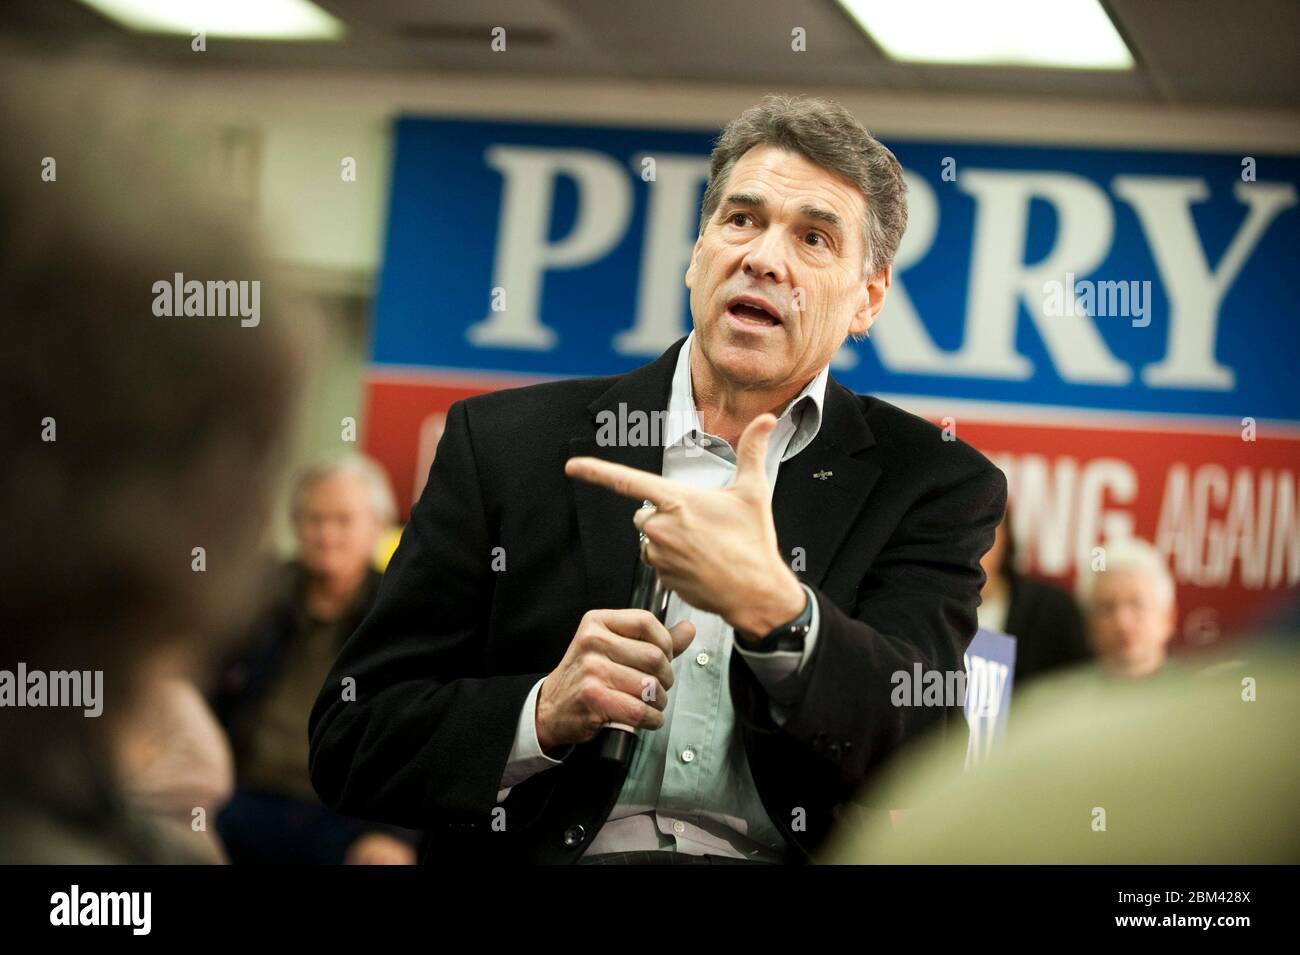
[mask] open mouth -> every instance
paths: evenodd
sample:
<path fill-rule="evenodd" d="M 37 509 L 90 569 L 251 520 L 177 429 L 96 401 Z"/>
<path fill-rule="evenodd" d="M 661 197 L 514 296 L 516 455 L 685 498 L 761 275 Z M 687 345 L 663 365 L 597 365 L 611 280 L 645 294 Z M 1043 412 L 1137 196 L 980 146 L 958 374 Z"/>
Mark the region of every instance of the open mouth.
<path fill-rule="evenodd" d="M 782 324 L 779 314 L 771 307 L 759 300 L 747 297 L 743 297 L 732 300 L 727 309 L 728 314 L 739 323 L 759 327 L 776 327 Z"/>

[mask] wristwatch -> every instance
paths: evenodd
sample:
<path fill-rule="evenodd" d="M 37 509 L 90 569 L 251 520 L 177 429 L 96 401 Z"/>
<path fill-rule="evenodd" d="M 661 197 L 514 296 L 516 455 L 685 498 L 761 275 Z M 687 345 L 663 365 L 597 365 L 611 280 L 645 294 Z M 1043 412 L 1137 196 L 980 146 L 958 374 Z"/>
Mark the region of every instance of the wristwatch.
<path fill-rule="evenodd" d="M 761 640 L 756 643 L 744 646 L 745 651 L 764 653 L 780 651 L 803 652 L 807 635 L 811 629 L 813 613 L 813 596 L 808 587 L 801 584 L 806 594 L 806 602 L 803 611 L 792 620 L 773 629 Z"/>

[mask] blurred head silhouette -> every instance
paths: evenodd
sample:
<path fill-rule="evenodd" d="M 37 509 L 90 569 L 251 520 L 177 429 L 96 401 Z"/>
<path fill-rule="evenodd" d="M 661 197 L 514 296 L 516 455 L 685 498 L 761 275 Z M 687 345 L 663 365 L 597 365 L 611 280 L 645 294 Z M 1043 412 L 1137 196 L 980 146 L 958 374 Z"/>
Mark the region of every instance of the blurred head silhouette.
<path fill-rule="evenodd" d="M 0 438 L 7 455 L 0 492 L 0 670 L 101 673 L 102 715 L 88 718 L 81 707 L 0 708 L 0 855 L 13 859 L 23 813 L 39 810 L 68 840 L 45 839 L 53 862 L 68 857 L 53 846 L 85 847 L 74 859 L 138 859 L 133 838 L 105 823 L 115 810 L 114 732 L 127 720 L 158 659 L 195 655 L 242 623 L 255 591 L 256 549 L 278 481 L 300 381 L 297 345 L 280 286 L 256 256 L 256 244 L 243 225 L 184 186 L 147 150 L 124 144 L 91 109 L 41 103 L 36 86 L 9 89 L 26 116 L 0 97 L 0 117 L 7 145 L 0 155 L 0 301 L 6 340 L 0 352 Z M 201 282 L 260 282 L 261 319 L 255 327 L 207 312 L 173 317 L 157 314 L 155 286 L 179 275 Z M 35 115 L 76 115 L 75 131 L 32 122 Z"/>

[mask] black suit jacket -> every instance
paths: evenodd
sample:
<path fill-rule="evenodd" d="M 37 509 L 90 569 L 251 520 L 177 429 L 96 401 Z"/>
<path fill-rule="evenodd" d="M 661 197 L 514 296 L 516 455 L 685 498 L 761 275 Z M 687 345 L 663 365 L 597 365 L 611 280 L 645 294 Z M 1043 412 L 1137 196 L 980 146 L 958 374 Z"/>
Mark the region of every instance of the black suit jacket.
<path fill-rule="evenodd" d="M 430 831 L 425 860 L 572 862 L 584 852 L 616 801 L 623 779 L 594 756 L 594 744 L 579 745 L 565 761 L 513 787 L 500 813 L 495 798 L 529 689 L 560 661 L 585 611 L 627 606 L 638 549 L 632 517 L 639 503 L 564 476 L 566 458 L 589 454 L 659 474 L 663 447 L 602 447 L 596 441 L 598 411 L 666 410 L 681 339 L 656 361 L 625 375 L 560 381 L 476 396 L 452 405 L 428 480 L 388 569 L 375 607 L 345 646 L 313 710 L 310 723 L 312 781 L 324 802 L 344 813 Z M 1006 480 L 988 460 L 961 441 L 945 441 L 938 427 L 875 398 L 856 395 L 830 380 L 818 438 L 780 467 L 772 505 L 783 555 L 802 547 L 801 579 L 815 590 L 821 625 L 802 700 L 782 727 L 772 720 L 766 693 L 739 654 L 732 654 L 729 676 L 736 716 L 756 786 L 770 817 L 788 841 L 787 859 L 801 862 L 817 849 L 842 804 L 908 739 L 925 730 L 961 722 L 959 709 L 893 707 L 891 674 L 920 662 L 926 669 L 957 670 L 974 631 L 983 572 L 979 564 L 1005 508 Z M 356 700 L 344 701 L 339 684 L 354 677 Z M 506 569 L 492 570 L 502 553 Z"/>

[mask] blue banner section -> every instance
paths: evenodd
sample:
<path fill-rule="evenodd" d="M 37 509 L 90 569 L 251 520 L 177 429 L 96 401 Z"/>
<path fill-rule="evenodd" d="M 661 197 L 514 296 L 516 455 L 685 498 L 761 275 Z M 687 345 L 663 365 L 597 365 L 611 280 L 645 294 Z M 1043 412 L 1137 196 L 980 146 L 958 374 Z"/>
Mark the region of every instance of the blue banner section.
<path fill-rule="evenodd" d="M 929 143 L 889 140 L 909 176 L 911 222 L 896 261 L 894 288 L 868 342 L 847 344 L 832 370 L 840 381 L 857 391 L 1160 413 L 1206 414 L 1300 421 L 1300 391 L 1292 382 L 1300 328 L 1291 312 L 1300 290 L 1294 251 L 1300 246 L 1300 158 Z M 377 305 L 373 357 L 377 365 L 564 375 L 614 374 L 641 365 L 690 328 L 690 311 L 682 278 L 695 237 L 712 133 L 407 118 L 397 123 L 387 240 Z"/>

